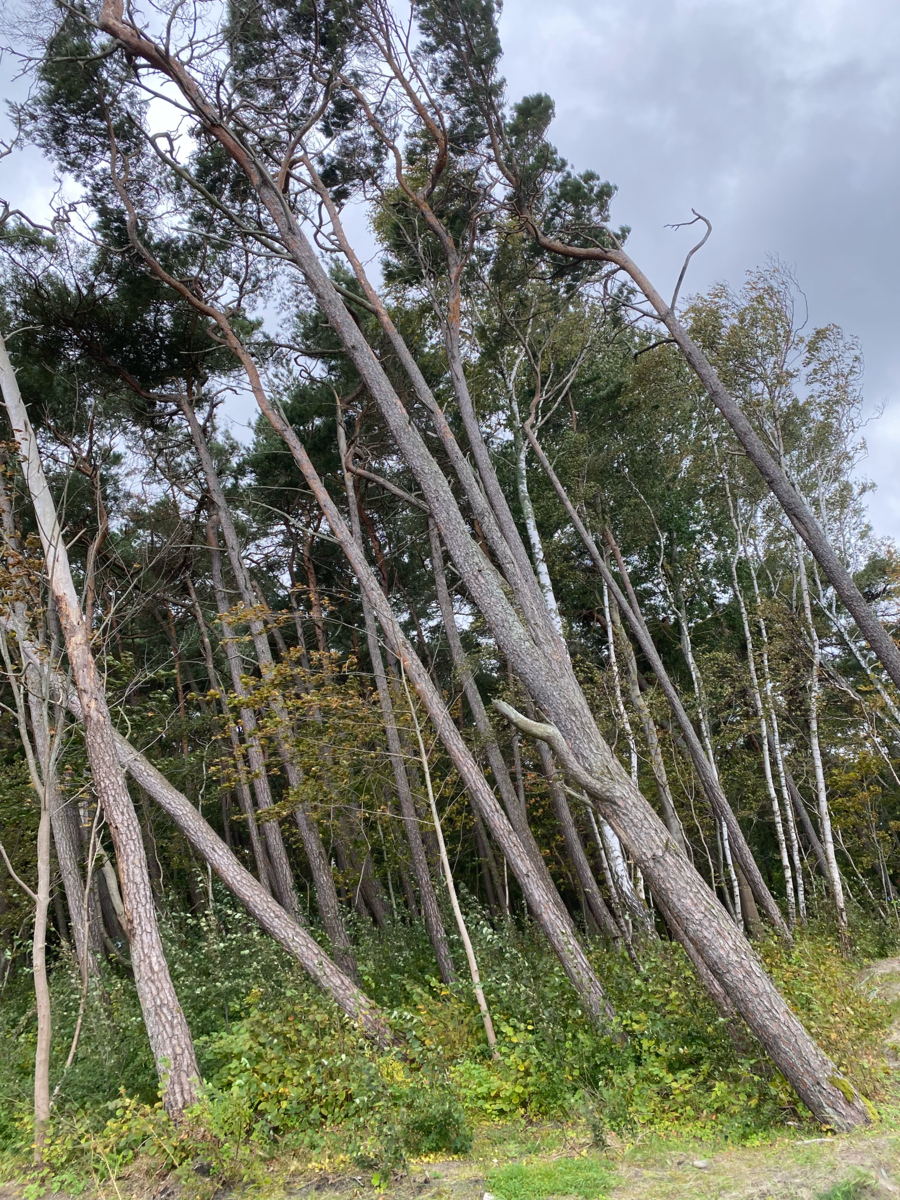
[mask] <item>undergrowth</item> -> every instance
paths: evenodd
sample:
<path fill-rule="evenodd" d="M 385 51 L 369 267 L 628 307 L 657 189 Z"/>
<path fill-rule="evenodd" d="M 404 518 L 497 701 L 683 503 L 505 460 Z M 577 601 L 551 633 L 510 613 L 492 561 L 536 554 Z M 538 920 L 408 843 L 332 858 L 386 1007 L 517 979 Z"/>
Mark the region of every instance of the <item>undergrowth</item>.
<path fill-rule="evenodd" d="M 176 1171 L 199 1196 L 211 1195 L 223 1180 L 253 1182 L 273 1154 L 295 1153 L 307 1162 L 362 1170 L 377 1185 L 410 1159 L 463 1156 L 470 1149 L 473 1127 L 516 1120 L 585 1122 L 596 1144 L 650 1130 L 656 1136 L 693 1135 L 748 1142 L 809 1116 L 747 1033 L 734 1041 L 677 946 L 664 942 L 640 949 L 641 971 L 607 946 L 596 944 L 589 951 L 618 1015 L 614 1030 L 598 1029 L 587 1020 L 555 958 L 529 929 L 511 925 L 499 930 L 472 904 L 468 916 L 499 1042 L 495 1057 L 488 1053 L 472 990 L 462 983 L 449 989 L 436 978 L 430 947 L 420 931 L 407 928 L 385 938 L 360 925 L 354 932 L 364 987 L 383 1007 L 404 1048 L 388 1055 L 369 1045 L 271 941 L 221 894 L 213 917 L 180 917 L 163 928 L 172 974 L 194 1035 L 204 1083 L 201 1100 L 176 1128 L 163 1113 L 133 985 L 123 970 L 106 970 L 100 990 L 89 998 L 81 1043 L 72 1069 L 62 1072 L 78 1007 L 78 987 L 73 967 L 60 957 L 53 972 L 53 1087 L 59 1086 L 43 1171 L 30 1170 L 31 1090 L 35 1034 L 31 980 L 24 972 L 8 983 L 0 1015 L 0 1169 L 9 1177 L 30 1178 L 30 1197 L 54 1188 L 74 1193 L 138 1169 L 153 1176 Z M 828 929 L 810 929 L 788 950 L 773 940 L 758 947 L 768 969 L 799 1016 L 855 1085 L 877 1104 L 885 1078 L 876 1042 L 890 1017 L 886 1006 L 863 996 L 854 985 L 859 964 L 841 958 Z M 544 1184 L 531 1167 L 498 1175 L 494 1193 L 504 1200 L 532 1200 Z M 870 927 L 857 931 L 857 944 L 868 958 L 890 950 Z M 565 1189 L 568 1195 L 600 1196 L 604 1181 L 596 1174 Z"/>
<path fill-rule="evenodd" d="M 607 1165 L 590 1158 L 574 1158 L 533 1164 L 508 1164 L 489 1172 L 486 1182 L 490 1194 L 498 1200 L 544 1200 L 552 1196 L 571 1196 L 586 1200 L 600 1200 L 608 1194 L 608 1188 L 614 1180 L 614 1174 Z"/>

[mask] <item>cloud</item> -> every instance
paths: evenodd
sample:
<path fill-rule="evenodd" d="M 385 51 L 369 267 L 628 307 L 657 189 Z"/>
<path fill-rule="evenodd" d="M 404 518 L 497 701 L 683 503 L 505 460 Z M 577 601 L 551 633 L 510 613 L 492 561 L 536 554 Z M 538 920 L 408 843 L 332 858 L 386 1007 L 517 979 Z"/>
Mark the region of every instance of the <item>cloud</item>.
<path fill-rule="evenodd" d="M 620 186 L 613 218 L 633 225 L 630 251 L 665 294 L 673 282 L 693 232 L 664 229 L 697 208 L 713 220 L 715 235 L 690 270 L 688 290 L 700 290 L 719 278 L 738 285 L 744 273 L 774 254 L 793 266 L 808 297 L 813 324 L 835 321 L 862 339 L 867 362 L 866 391 L 870 411 L 885 403 L 885 416 L 869 433 L 869 457 L 862 469 L 880 485 L 869 504 L 879 533 L 900 534 L 900 478 L 895 466 L 900 445 L 900 354 L 892 308 L 900 264 L 894 198 L 900 188 L 900 73 L 900 6 L 881 0 L 641 0 L 506 0 L 501 28 L 510 96 L 546 90 L 557 100 L 557 118 L 551 136 L 576 167 L 593 167 Z"/>

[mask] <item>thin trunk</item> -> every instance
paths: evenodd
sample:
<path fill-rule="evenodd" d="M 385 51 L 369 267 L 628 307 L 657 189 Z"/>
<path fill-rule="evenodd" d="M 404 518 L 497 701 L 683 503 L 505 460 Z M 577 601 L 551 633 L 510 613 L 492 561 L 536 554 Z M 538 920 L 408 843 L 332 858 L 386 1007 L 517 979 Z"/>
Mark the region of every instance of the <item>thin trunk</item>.
<path fill-rule="evenodd" d="M 635 917 L 645 932 L 649 931 L 650 921 L 643 900 L 639 899 L 631 881 L 620 840 L 606 821 L 600 817 L 600 832 L 615 879 L 629 915 Z M 633 785 L 638 789 L 638 759 L 636 741 L 623 699 L 615 641 L 615 634 L 608 586 L 603 582 L 604 612 L 608 638 L 608 653 L 613 682 L 613 692 L 617 718 L 625 732 L 629 749 L 630 773 Z"/>
<path fill-rule="evenodd" d="M 234 769 L 237 777 L 235 789 L 240 807 L 245 819 L 258 878 L 265 890 L 271 891 L 268 866 L 254 809 L 239 735 L 228 709 L 226 693 L 218 676 L 208 631 L 193 583 L 187 577 L 186 582 L 200 635 L 205 665 L 211 689 L 218 694 L 224 720 L 227 727 L 232 748 Z M 288 894 L 293 897 L 293 887 Z"/>
<path fill-rule="evenodd" d="M 539 531 L 527 481 L 527 458 L 528 442 L 522 437 L 518 406 L 512 396 L 516 426 L 515 446 L 516 454 L 516 481 L 520 505 L 531 551 L 535 575 L 553 625 L 558 632 L 562 635 L 562 620 L 547 566 L 543 544 Z"/>
<path fill-rule="evenodd" d="M 212 578 L 221 629 L 221 644 L 227 658 L 233 691 L 240 703 L 240 715 L 252 783 L 258 809 L 263 816 L 260 822 L 266 846 L 271 873 L 267 872 L 267 880 L 282 907 L 296 920 L 300 921 L 300 911 L 291 870 L 278 822 L 264 818 L 265 814 L 274 804 L 269 781 L 266 759 L 258 737 L 256 715 L 250 707 L 239 650 L 229 619 L 229 607 L 222 578 L 221 561 L 214 525 L 211 521 L 207 529 Z M 236 731 L 231 740 L 235 751 L 241 752 Z"/>
<path fill-rule="evenodd" d="M 768 719 L 767 732 L 768 750 L 776 765 L 784 807 L 793 867 L 793 874 L 797 898 L 797 906 L 801 923 L 805 923 L 807 919 L 803 866 L 798 839 L 796 815 L 787 780 L 787 770 L 781 743 L 769 657 L 768 631 L 763 613 L 756 569 L 749 555 L 744 556 L 750 571 L 753 586 L 759 632 L 766 712 Z"/>
<path fill-rule="evenodd" d="M 492 912 L 506 919 L 510 916 L 507 890 L 501 877 L 495 856 L 482 820 L 473 802 L 469 796 L 470 806 L 474 821 L 477 852 L 485 887 L 488 904 Z"/>
<path fill-rule="evenodd" d="M 158 619 L 169 641 L 172 652 L 172 658 L 175 676 L 177 701 L 180 720 L 182 725 L 182 752 L 186 758 L 189 752 L 186 724 L 185 692 L 182 674 L 181 659 L 174 619 L 170 605 L 167 602 L 164 606 L 165 617 L 159 612 Z"/>
<path fill-rule="evenodd" d="M 514 787 L 471 669 L 467 662 L 458 629 L 446 577 L 440 539 L 434 522 L 429 521 L 432 567 L 438 603 L 454 669 L 459 679 L 508 818 L 536 873 L 540 876 L 547 893 L 553 897 L 558 916 L 567 923 L 573 937 L 576 933 L 570 916 L 561 898 L 528 823 L 520 757 L 515 750 L 514 755 L 518 789 Z"/>
<path fill-rule="evenodd" d="M 404 676 L 403 681 L 420 756 L 431 814 L 439 849 L 440 859 L 451 905 L 460 937 L 464 946 L 473 986 L 489 1046 L 493 1049 L 496 1044 L 496 1037 L 489 1009 L 484 994 L 474 950 L 461 909 L 456 891 L 433 790 L 427 753 L 414 703 Z"/>
<path fill-rule="evenodd" d="M 782 760 L 785 780 L 798 828 L 802 833 L 808 848 L 815 858 L 819 870 L 823 878 L 828 882 L 829 876 L 828 862 L 823 846 L 816 832 L 802 797 L 786 761 Z"/>
<path fill-rule="evenodd" d="M 620 658 L 624 666 L 624 672 L 630 704 L 640 719 L 646 741 L 664 823 L 678 844 L 687 854 L 687 846 L 682 825 L 675 808 L 664 760 L 655 723 L 640 688 L 636 658 L 630 641 L 622 625 L 619 605 L 612 599 L 610 610 L 617 644 L 620 649 Z"/>
<path fill-rule="evenodd" d="M 618 940 L 619 930 L 601 895 L 576 828 L 562 783 L 558 779 L 552 755 L 544 743 L 539 743 L 539 750 L 543 772 L 548 782 L 555 811 L 563 833 L 569 859 L 574 867 L 585 900 L 592 916 L 603 932 L 614 940 Z M 515 396 L 510 395 L 516 426 L 515 444 L 517 490 L 537 581 L 552 623 L 558 633 L 562 635 L 562 619 L 552 583 L 528 485 L 527 470 L 528 442 L 522 437 L 520 416 Z M 633 769 L 636 777 L 636 749 L 626 715 L 625 721 L 632 751 Z M 462 375 L 462 364 L 460 360 L 457 370 Z M 467 425 L 470 442 L 472 436 Z"/>
<path fill-rule="evenodd" d="M 568 858 L 573 866 L 590 912 L 599 927 L 605 935 L 615 941 L 619 940 L 619 929 L 602 896 L 586 855 L 565 794 L 564 786 L 558 776 L 551 752 L 542 741 L 538 746 L 543 772 L 547 780 L 556 816 L 562 830 Z"/>
<path fill-rule="evenodd" d="M 805 543 L 896 686 L 900 689 L 900 650 L 833 549 L 826 534 L 784 469 L 775 459 L 740 407 L 722 383 L 712 365 L 678 319 L 674 306 L 667 303 L 634 261 L 621 249 L 608 250 L 568 246 L 543 236 L 529 213 L 521 211 L 529 230 L 543 249 L 577 259 L 593 259 L 612 263 L 626 272 L 650 303 L 684 357 L 731 428 L 751 461 L 765 481 L 799 536 Z"/>
<path fill-rule="evenodd" d="M 842 941 L 846 949 L 849 949 L 849 929 L 841 877 L 835 854 L 833 835 L 819 739 L 818 721 L 821 651 L 812 611 L 803 548 L 797 535 L 796 546 L 800 591 L 811 651 L 811 660 L 808 695 L 808 711 L 810 746 L 816 790 L 820 838 L 828 871 L 827 875 Z"/>
<path fill-rule="evenodd" d="M 99 971 L 98 957 L 103 951 L 98 925 L 99 915 L 86 894 L 79 865 L 80 853 L 78 819 L 73 807 L 66 803 L 59 786 L 49 720 L 50 702 L 47 663 L 24 662 L 24 670 L 29 713 L 37 758 L 42 765 L 43 785 L 49 794 L 51 829 L 64 888 L 77 957 L 84 982 L 90 977 L 96 979 Z M 22 551 L 15 523 L 12 501 L 3 476 L 0 472 L 0 526 L 8 553 L 18 556 Z M 19 645 L 28 637 L 28 618 L 25 602 L 11 598 L 9 609 Z M 57 657 L 58 648 L 52 644 L 43 648 L 51 661 Z M 62 714 L 54 713 L 54 727 L 61 729 Z M 39 637 L 43 634 L 43 624 L 38 624 Z"/>
<path fill-rule="evenodd" d="M 115 749 L 121 766 L 170 818 L 198 853 L 265 931 L 285 949 L 352 1020 L 358 1022 L 364 1034 L 384 1047 L 393 1045 L 395 1040 L 380 1010 L 347 975 L 342 972 L 308 933 L 296 922 L 243 866 L 188 799 L 171 784 L 148 759 L 119 734 L 114 731 Z M 54 674 L 52 686 L 75 719 L 84 721 L 80 700 L 62 675 Z M 23 649 L 30 661 L 37 661 L 39 656 L 34 647 L 26 643 Z"/>
<path fill-rule="evenodd" d="M 51 841 L 50 799 L 45 780 L 41 778 L 39 791 L 41 812 L 37 840 L 37 870 L 38 874 L 32 952 L 32 961 L 37 1019 L 37 1038 L 35 1052 L 34 1087 L 34 1162 L 40 1166 L 43 1162 L 43 1154 L 50 1114 L 50 1092 L 49 1079 L 52 1025 L 50 994 L 46 958 L 47 917 L 50 897 L 51 875 L 50 861 Z"/>
<path fill-rule="evenodd" d="M 610 609 L 609 590 L 604 580 L 603 587 L 604 612 L 607 632 L 607 644 L 609 661 L 613 682 L 613 691 L 616 715 L 620 727 L 624 730 L 629 752 L 630 776 L 636 788 L 638 784 L 639 767 L 637 749 L 633 731 L 623 700 L 620 676 L 618 666 L 614 632 Z"/>
<path fill-rule="evenodd" d="M 188 398 L 181 397 L 180 406 L 185 417 L 203 470 L 208 492 L 222 531 L 233 576 L 242 602 L 246 609 L 256 658 L 263 678 L 268 679 L 273 673 L 275 666 L 264 624 L 256 611 L 257 603 L 250 578 L 245 566 L 235 526 L 202 427 Z M 320 916 L 338 960 L 350 975 L 357 975 L 357 966 L 343 920 L 330 866 L 319 831 L 304 804 L 294 808 L 294 818 L 300 832 L 313 878 Z M 278 723 L 275 739 L 289 789 L 294 792 L 301 787 L 303 778 L 290 744 L 291 720 L 278 687 L 272 689 L 268 703 Z"/>
<path fill-rule="evenodd" d="M 442 980 L 449 986 L 456 981 L 456 974 L 426 854 L 400 735 L 395 716 L 390 686 L 385 670 L 375 617 L 369 600 L 363 590 L 361 598 L 369 655 L 376 684 L 395 786 L 426 926 Z M 344 466 L 344 479 L 353 536 L 360 553 L 364 551 L 355 487 L 347 467 L 347 446 L 342 415 L 338 410 L 337 427 L 339 448 Z"/>
<path fill-rule="evenodd" d="M 308 592 L 310 600 L 310 613 L 316 635 L 318 648 L 321 658 L 321 670 L 328 675 L 327 650 L 327 642 L 324 625 L 324 616 L 319 589 L 311 554 L 312 536 L 308 536 L 303 543 L 303 558 L 308 584 Z"/>
<path fill-rule="evenodd" d="M 51 835 L 51 800 L 47 784 L 52 770 L 55 779 L 55 760 L 59 746 L 59 737 L 45 747 L 46 755 L 41 754 L 29 731 L 23 685 L 13 665 L 5 632 L 0 633 L 0 648 L 8 684 L 14 696 L 15 717 L 32 787 L 37 795 L 40 809 L 36 846 L 37 874 L 37 892 L 33 892 L 15 873 L 1 843 L 0 852 L 14 881 L 22 888 L 34 903 L 32 950 L 32 965 L 37 1023 L 33 1094 L 34 1136 L 33 1143 L 35 1164 L 42 1165 L 50 1110 L 49 1072 L 52 1029 L 52 1017 L 46 955 L 46 945 L 52 878 Z"/>
<path fill-rule="evenodd" d="M 525 431 L 539 461 L 584 544 L 595 566 L 628 622 L 643 653 L 655 674 L 681 731 L 690 757 L 716 820 L 727 826 L 730 843 L 758 902 L 768 919 L 785 939 L 790 942 L 791 936 L 780 910 L 765 883 L 749 847 L 681 700 L 680 696 L 667 673 L 647 627 L 619 549 L 609 529 L 604 530 L 604 537 L 613 553 L 628 597 L 623 593 L 527 422 Z"/>
<path fill-rule="evenodd" d="M 569 858 L 574 867 L 585 899 L 592 915 L 605 934 L 617 940 L 619 930 L 600 893 L 579 837 L 563 787 L 557 776 L 551 753 L 544 743 L 539 743 L 539 750 L 543 772 L 548 781 L 556 815 L 562 829 Z M 546 563 L 546 558 L 529 490 L 527 476 L 527 442 L 522 435 L 518 406 L 513 395 L 512 401 L 516 423 L 516 473 L 517 489 L 537 581 L 553 625 L 562 634 L 562 619 Z M 627 714 L 621 710 L 631 751 L 633 779 L 637 777 L 637 752 Z M 609 834 L 615 841 L 615 834 L 609 829 Z"/>
<path fill-rule="evenodd" d="M 778 847 L 785 879 L 785 889 L 788 913 L 788 924 L 792 929 L 796 921 L 793 874 L 779 801 L 774 782 L 769 754 L 768 724 L 757 674 L 753 639 L 746 607 L 737 572 L 737 555 L 731 559 L 731 570 L 733 590 L 740 612 L 745 641 L 752 700 L 760 731 L 760 750 L 767 793 L 771 804 Z"/>
<path fill-rule="evenodd" d="M 167 1109 L 175 1118 L 197 1099 L 199 1072 L 190 1033 L 170 976 L 158 928 L 140 827 L 116 753 L 114 731 L 90 645 L 90 639 L 71 574 L 66 546 L 58 524 L 54 503 L 39 459 L 37 443 L 3 344 L 0 340 L 0 382 L 15 437 L 22 457 L 25 477 L 33 503 L 52 592 L 84 718 L 86 747 L 94 786 L 112 834 L 122 878 L 135 982 Z"/>
<path fill-rule="evenodd" d="M 679 623 L 681 645 L 684 657 L 688 666 L 697 703 L 701 733 L 708 763 L 721 791 L 721 786 L 716 763 L 705 693 L 701 677 L 694 658 L 687 614 L 682 600 L 676 607 Z M 731 849 L 730 831 L 726 822 L 720 817 L 719 823 L 724 861 L 731 890 L 735 921 L 740 925 L 743 921 L 743 915 L 738 877 L 734 867 Z"/>

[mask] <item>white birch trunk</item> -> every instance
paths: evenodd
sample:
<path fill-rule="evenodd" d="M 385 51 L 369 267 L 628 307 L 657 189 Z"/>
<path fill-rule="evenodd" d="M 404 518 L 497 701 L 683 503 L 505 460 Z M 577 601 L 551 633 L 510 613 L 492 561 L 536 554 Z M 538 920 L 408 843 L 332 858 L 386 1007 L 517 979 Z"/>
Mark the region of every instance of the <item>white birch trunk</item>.
<path fill-rule="evenodd" d="M 833 833 L 824 775 L 818 729 L 819 673 L 821 658 L 821 649 L 813 617 L 802 543 L 797 535 L 795 540 L 798 568 L 798 579 L 812 657 L 809 681 L 809 725 L 811 754 L 813 765 L 820 827 L 819 832 L 826 858 L 829 874 L 829 882 L 841 935 L 846 940 L 848 933 L 848 923 L 842 882 L 836 858 Z"/>
<path fill-rule="evenodd" d="M 796 892 L 798 913 L 801 923 L 806 923 L 807 917 L 803 863 L 795 816 L 786 776 L 784 759 L 776 710 L 774 691 L 769 662 L 767 629 L 761 606 L 761 598 L 756 570 L 750 556 L 746 554 L 745 559 L 750 571 L 753 584 L 758 626 L 760 633 L 760 654 L 763 672 L 766 710 L 772 741 L 780 791 L 784 808 L 793 867 L 793 875 Z"/>
<path fill-rule="evenodd" d="M 716 780 L 720 783 L 713 746 L 704 689 L 693 653 L 686 611 L 682 605 L 677 605 L 676 610 L 678 615 L 682 650 L 688 665 L 697 702 L 701 728 L 701 734 L 709 763 Z M 724 821 L 719 820 L 719 827 L 723 850 L 723 858 L 728 879 L 731 886 L 735 920 L 739 925 L 743 925 L 743 917 L 739 883 L 733 861 L 727 827 Z"/>
<path fill-rule="evenodd" d="M 482 985 L 476 957 L 458 899 L 453 878 L 433 789 L 427 753 L 415 707 L 407 682 L 405 672 L 402 672 L 402 680 L 417 741 L 435 833 L 438 845 L 440 859 L 451 905 L 466 955 L 474 990 L 481 1015 L 488 1043 L 493 1050 L 496 1045 L 496 1037 Z"/>
<path fill-rule="evenodd" d="M 638 782 L 638 758 L 636 742 L 623 697 L 616 653 L 610 601 L 607 585 L 604 580 L 603 589 L 604 612 L 607 627 L 609 659 L 613 681 L 614 700 L 617 716 L 625 733 L 629 749 L 631 778 L 636 787 Z M 643 899 L 639 900 L 630 875 L 620 840 L 609 824 L 601 817 L 599 823 L 602 840 L 612 872 L 630 911 L 636 906 L 640 908 L 644 906 Z"/>
<path fill-rule="evenodd" d="M 745 603 L 737 572 L 737 554 L 730 563 L 734 594 L 739 608 L 747 649 L 747 659 L 753 704 L 760 730 L 760 745 L 766 788 L 772 809 L 778 847 L 785 878 L 785 889 L 788 912 L 788 925 L 793 928 L 796 921 L 793 875 L 778 796 L 774 784 L 769 749 L 768 726 L 756 669 L 754 645 Z"/>

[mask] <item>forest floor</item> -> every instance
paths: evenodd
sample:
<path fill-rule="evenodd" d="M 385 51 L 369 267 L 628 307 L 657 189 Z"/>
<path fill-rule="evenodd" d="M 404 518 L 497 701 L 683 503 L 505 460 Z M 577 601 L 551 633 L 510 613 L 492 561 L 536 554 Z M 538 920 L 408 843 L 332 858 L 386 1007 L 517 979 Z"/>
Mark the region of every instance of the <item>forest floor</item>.
<path fill-rule="evenodd" d="M 217 1189 L 199 1174 L 194 1185 L 185 1175 L 151 1182 L 129 1173 L 94 1193 L 96 1200 L 248 1200 L 252 1197 L 268 1197 L 272 1200 L 547 1200 L 568 1197 L 584 1200 L 900 1200 L 900 957 L 873 962 L 859 976 L 864 987 L 892 1003 L 898 1015 L 884 1038 L 885 1059 L 893 1074 L 892 1098 L 882 1105 L 879 1123 L 849 1135 L 828 1137 L 801 1130 L 761 1136 L 759 1144 L 738 1146 L 651 1136 L 624 1143 L 612 1136 L 605 1149 L 596 1149 L 586 1128 L 528 1124 L 483 1127 L 477 1130 L 472 1152 L 465 1159 L 413 1163 L 407 1172 L 383 1180 L 366 1172 L 329 1170 L 328 1165 L 277 1160 L 248 1187 Z M 0 1200 L 33 1200 L 40 1191 L 0 1183 Z"/>

